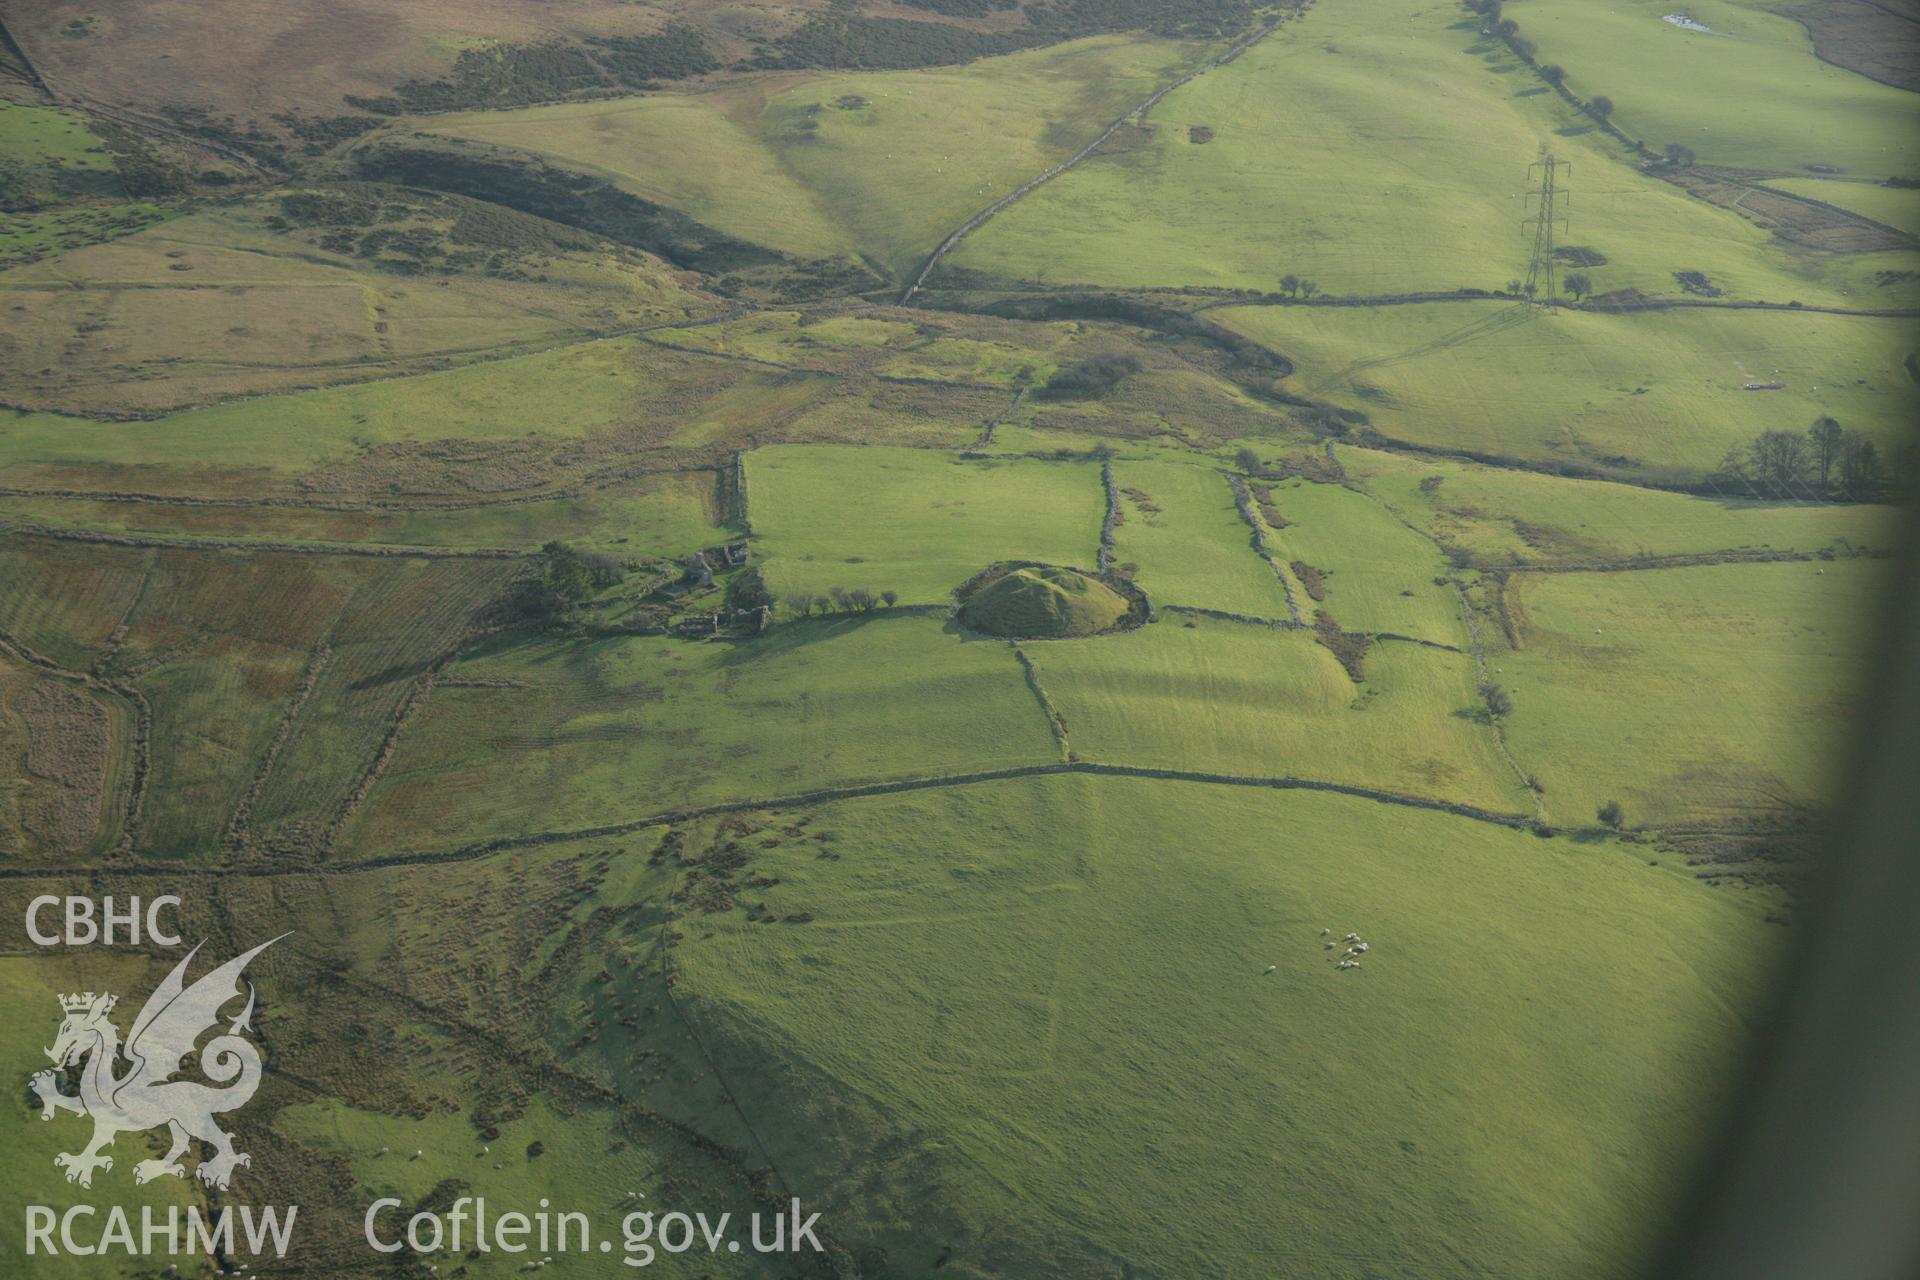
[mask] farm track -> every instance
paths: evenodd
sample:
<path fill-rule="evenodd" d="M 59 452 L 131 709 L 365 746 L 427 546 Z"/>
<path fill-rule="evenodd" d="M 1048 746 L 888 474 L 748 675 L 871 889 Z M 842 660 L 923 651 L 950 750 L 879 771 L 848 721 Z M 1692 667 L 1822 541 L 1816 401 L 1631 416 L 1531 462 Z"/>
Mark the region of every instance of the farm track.
<path fill-rule="evenodd" d="M 1114 134 L 1131 121 L 1142 117 L 1167 96 L 1209 72 L 1236 59 L 1248 49 L 1276 31 L 1288 20 L 1304 12 L 1311 0 L 1296 0 L 1296 7 L 1269 25 L 1250 34 L 1192 71 L 1156 91 L 1114 120 L 1091 142 L 1070 158 L 1051 167 L 977 213 L 955 230 L 933 251 L 899 299 L 899 305 L 908 305 L 945 256 L 968 236 L 1005 209 L 1040 187 L 1068 172 L 1093 156 Z"/>
<path fill-rule="evenodd" d="M 1449 801 L 1324 780 L 1289 776 L 1240 775 L 1081 761 L 1074 761 L 825 788 L 787 796 L 723 801 L 698 807 L 664 810 L 609 825 L 500 838 L 437 852 L 422 852 L 296 867 L 193 867 L 171 862 L 98 866 L 0 866 L 0 880 L 90 875 L 132 876 L 152 874 L 203 877 L 241 876 L 252 877 L 342 875 L 393 868 L 479 861 L 519 850 L 580 840 L 606 839 L 717 815 L 798 808 L 855 799 L 1068 774 L 1288 791 L 1295 790 L 1335 794 L 1399 807 L 1446 814 L 1509 829 L 1527 830 L 1537 826 L 1534 818 Z"/>

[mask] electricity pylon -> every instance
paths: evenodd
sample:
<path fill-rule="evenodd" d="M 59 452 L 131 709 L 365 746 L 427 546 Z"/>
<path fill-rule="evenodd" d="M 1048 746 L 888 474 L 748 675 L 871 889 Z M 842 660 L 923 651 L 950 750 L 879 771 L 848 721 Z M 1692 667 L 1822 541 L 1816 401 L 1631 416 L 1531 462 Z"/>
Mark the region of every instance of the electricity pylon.
<path fill-rule="evenodd" d="M 1571 162 L 1561 162 L 1549 152 L 1527 168 L 1530 183 L 1535 169 L 1542 171 L 1538 192 L 1529 191 L 1524 199 L 1530 204 L 1537 199 L 1533 215 L 1523 220 L 1522 225 L 1533 229 L 1533 245 L 1524 290 L 1529 298 L 1554 296 L 1558 293 L 1554 244 L 1554 230 L 1557 221 L 1565 230 L 1566 220 L 1565 205 L 1571 193 L 1559 186 L 1560 175 L 1571 173 Z"/>

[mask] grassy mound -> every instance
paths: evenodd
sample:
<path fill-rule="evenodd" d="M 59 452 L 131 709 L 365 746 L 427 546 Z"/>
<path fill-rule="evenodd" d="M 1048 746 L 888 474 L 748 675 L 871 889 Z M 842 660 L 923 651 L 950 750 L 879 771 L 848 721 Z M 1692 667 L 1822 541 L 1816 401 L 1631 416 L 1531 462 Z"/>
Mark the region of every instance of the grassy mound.
<path fill-rule="evenodd" d="M 1095 635 L 1112 627 L 1129 613 L 1129 601 L 1105 584 L 1071 569 L 1045 566 L 1015 569 L 976 591 L 961 608 L 960 619 L 973 630 L 1009 637 L 1066 637 Z"/>

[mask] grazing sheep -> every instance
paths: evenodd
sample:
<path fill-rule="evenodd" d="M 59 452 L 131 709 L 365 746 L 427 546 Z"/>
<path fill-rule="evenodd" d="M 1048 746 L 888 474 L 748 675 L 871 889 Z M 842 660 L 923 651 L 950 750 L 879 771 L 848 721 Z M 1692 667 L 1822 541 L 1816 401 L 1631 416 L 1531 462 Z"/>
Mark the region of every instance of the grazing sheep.
<path fill-rule="evenodd" d="M 1263 976 L 1273 974 L 1277 969 L 1277 965 L 1273 964 L 1269 964 L 1263 972 Z"/>

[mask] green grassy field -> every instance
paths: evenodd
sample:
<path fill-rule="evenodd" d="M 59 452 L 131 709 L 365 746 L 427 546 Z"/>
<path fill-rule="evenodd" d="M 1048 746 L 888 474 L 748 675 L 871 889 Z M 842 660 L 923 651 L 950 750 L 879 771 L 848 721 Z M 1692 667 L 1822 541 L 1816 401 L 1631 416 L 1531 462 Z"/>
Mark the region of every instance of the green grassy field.
<path fill-rule="evenodd" d="M 1350 478 L 1397 515 L 1446 545 L 1466 549 L 1479 564 L 1584 563 L 1639 557 L 1745 551 L 1810 552 L 1859 548 L 1889 550 L 1898 544 L 1899 509 L 1883 505 L 1802 503 L 1696 497 L 1629 486 L 1343 447 L 1337 453 Z"/>
<path fill-rule="evenodd" d="M 1115 532 L 1114 563 L 1130 573 L 1157 606 L 1185 605 L 1269 618 L 1286 618 L 1286 595 L 1272 568 L 1253 550 L 1250 528 L 1240 517 L 1228 479 L 1207 466 L 1188 463 L 1126 462 L 1115 465 L 1115 483 L 1121 490 L 1122 522 Z"/>
<path fill-rule="evenodd" d="M 818 197 L 799 180 L 761 134 L 755 114 L 764 99 L 750 89 L 744 93 L 668 94 L 606 102 L 561 104 L 513 110 L 452 114 L 435 118 L 430 125 L 435 134 L 536 152 L 589 170 L 650 201 L 675 208 L 728 235 L 803 257 L 837 257 L 857 252 L 847 230 L 822 211 Z"/>
<path fill-rule="evenodd" d="M 654 637 L 605 641 L 582 647 L 547 640 L 502 644 L 454 665 L 448 678 L 516 681 L 514 687 L 437 688 L 368 801 L 368 817 L 348 838 L 362 852 L 445 845 L 483 837 L 603 825 L 658 811 L 729 800 L 768 799 L 844 784 L 895 780 L 1058 761 L 1047 719 L 1004 641 L 961 639 L 940 620 L 882 615 L 795 623 L 742 646 L 716 645 Z"/>
<path fill-rule="evenodd" d="M 1830 796 L 1870 673 L 1864 667 L 1888 574 L 1883 562 L 1724 565 L 1618 574 L 1518 575 L 1508 583 L 1506 598 L 1522 648 L 1488 655 L 1517 706 L 1506 733 L 1515 756 L 1540 783 L 1550 820 L 1587 824 L 1601 804 L 1618 799 L 1632 824 L 1765 817 Z M 1487 639 L 1498 646 L 1501 631 L 1491 628 Z"/>
<path fill-rule="evenodd" d="M 817 74 L 753 83 L 722 93 L 664 94 L 635 102 L 576 104 L 435 118 L 430 127 L 444 135 L 511 146 L 585 166 L 645 198 L 673 207 L 734 236 L 803 256 L 858 255 L 903 278 L 960 222 L 1025 179 L 1091 141 L 1111 120 L 1199 58 L 1200 46 L 1139 38 L 1097 37 L 955 67 Z"/>
<path fill-rule="evenodd" d="M 764 135 L 837 223 L 847 228 L 863 252 L 902 279 L 956 226 L 1024 180 L 1093 140 L 1111 120 L 1198 60 L 1198 47 L 1169 42 L 1100 37 L 966 65 L 921 71 L 822 75 L 770 99 L 759 122 Z M 850 99 L 864 100 L 860 106 L 839 106 Z"/>
<path fill-rule="evenodd" d="M 954 265 L 1053 285 L 1214 286 L 1275 291 L 1286 274 L 1313 278 L 1326 293 L 1371 296 L 1472 287 L 1495 290 L 1525 273 L 1530 243 L 1522 194 L 1538 183 L 1527 168 L 1544 146 L 1574 164 L 1569 223 L 1560 239 L 1600 249 L 1610 263 L 1591 272 L 1597 288 L 1677 294 L 1673 271 L 1701 270 L 1734 297 L 1843 303 L 1848 296 L 1905 297 L 1907 285 L 1881 289 L 1872 278 L 1891 258 L 1800 253 L 1747 222 L 1632 168 L 1619 148 L 1554 95 L 1508 53 L 1462 28 L 1460 10 L 1408 0 L 1378 0 L 1314 12 L 1224 67 L 1171 94 L 1151 114 L 1152 138 L 1090 162 L 1032 195 L 973 235 L 952 258 Z M 1213 131 L 1210 141 L 1194 143 L 1195 128 Z"/>
<path fill-rule="evenodd" d="M 1920 118 L 1912 95 L 1817 60 L 1804 27 L 1790 18 L 1733 0 L 1701 0 L 1682 11 L 1711 32 L 1688 31 L 1662 19 L 1675 10 L 1661 0 L 1632 0 L 1603 7 L 1566 0 L 1542 0 L 1517 16 L 1523 35 L 1539 44 L 1539 60 L 1565 66 L 1570 88 L 1584 97 L 1605 93 L 1616 103 L 1615 123 L 1657 148 L 1668 142 L 1682 142 L 1712 164 L 1791 170 L 1818 163 L 1872 176 L 1908 175 L 1920 161 L 1914 133 Z"/>
<path fill-rule="evenodd" d="M 770 590 L 783 596 L 802 591 L 821 593 L 838 586 L 896 591 L 905 604 L 940 604 L 964 581 L 997 560 L 1021 559 L 1092 568 L 1104 509 L 1097 466 L 1033 461 L 966 461 L 926 450 L 775 446 L 753 451 L 746 458 L 748 510 Z"/>
<path fill-rule="evenodd" d="M 1204 1257 L 1210 1275 L 1632 1274 L 1631 1256 L 1657 1234 L 1695 1162 L 1702 1103 L 1728 1078 L 1769 952 L 1757 914 L 1606 842 L 1578 846 L 1357 800 L 1167 783 L 1065 777 L 837 804 L 816 811 L 838 859 L 766 853 L 752 867 L 781 881 L 763 893 L 772 914 L 814 913 L 806 927 L 761 926 L 728 914 L 687 920 L 681 990 L 774 1159 L 803 1189 L 888 1241 L 903 1237 L 903 1265 L 936 1251 L 896 1217 L 899 1205 L 940 1224 L 958 1275 L 1041 1276 Z M 1336 973 L 1320 933 L 1358 931 L 1373 945 L 1360 971 Z"/>
<path fill-rule="evenodd" d="M 1510 814 L 1529 810 L 1522 786 L 1474 709 L 1478 703 L 1472 658 L 1397 642 L 1378 643 L 1365 654 L 1365 681 L 1356 685 L 1331 654 L 1305 634 L 1206 619 L 1162 620 L 1139 631 L 1094 639 L 1036 642 L 1025 647 L 1044 687 L 1065 721 L 1070 749 L 1088 761 L 1227 774 L 1329 781 L 1430 798 L 1443 798 Z"/>
<path fill-rule="evenodd" d="M 1466 643 L 1457 596 L 1451 587 L 1435 581 L 1447 572 L 1446 560 L 1429 540 L 1403 526 L 1388 509 L 1343 487 L 1294 480 L 1273 488 L 1271 503 L 1289 523 L 1274 533 L 1269 546 L 1282 562 L 1301 561 L 1324 574 L 1323 601 L 1312 601 L 1310 591 L 1298 603 L 1309 618 L 1315 609 L 1325 609 L 1349 630 L 1396 633 L 1432 642 L 1460 646 Z"/>
<path fill-rule="evenodd" d="M 1513 303 L 1463 302 L 1417 306 L 1365 308 L 1224 308 L 1207 314 L 1285 353 L 1302 366 L 1287 385 L 1362 410 L 1381 434 L 1418 444 L 1534 459 L 1563 460 L 1654 475 L 1711 471 L 1730 447 L 1776 426 L 1803 429 L 1824 414 L 1875 437 L 1884 449 L 1897 449 L 1908 437 L 1916 392 L 1902 364 L 1914 347 L 1904 321 L 1831 315 L 1694 310 L 1618 315 L 1524 308 Z M 1745 391 L 1748 382 L 1784 382 L 1781 391 Z"/>

